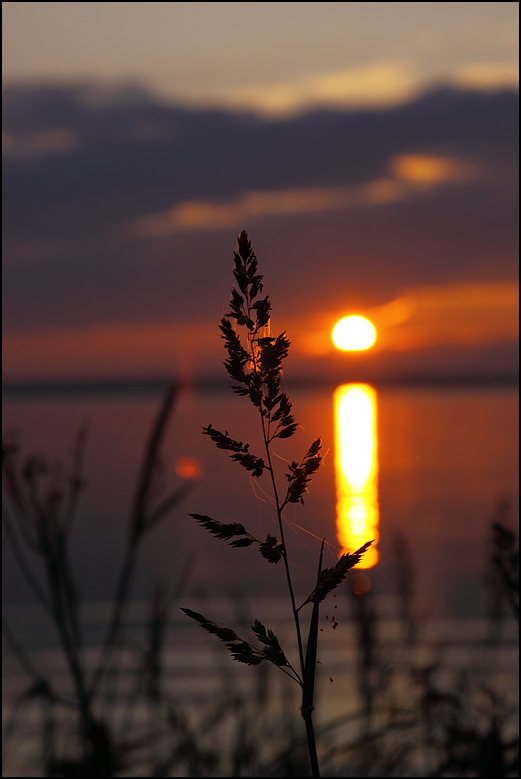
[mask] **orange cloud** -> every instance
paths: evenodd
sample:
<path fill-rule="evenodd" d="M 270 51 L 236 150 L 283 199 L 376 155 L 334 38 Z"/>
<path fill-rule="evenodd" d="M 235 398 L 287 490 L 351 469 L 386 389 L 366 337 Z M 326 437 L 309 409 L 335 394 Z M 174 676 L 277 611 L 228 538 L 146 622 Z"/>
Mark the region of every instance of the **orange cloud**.
<path fill-rule="evenodd" d="M 507 63 L 490 62 L 488 63 L 476 63 L 463 66 L 456 71 L 452 80 L 457 85 L 465 88 L 486 89 L 494 89 L 518 87 L 519 83 L 519 66 L 517 62 Z"/>
<path fill-rule="evenodd" d="M 519 82 L 517 62 L 479 62 L 467 65 L 427 78 L 425 73 L 419 72 L 411 62 L 404 59 L 400 61 L 379 61 L 319 74 L 313 74 L 280 82 L 218 88 L 208 92 L 200 92 L 200 100 L 207 104 L 219 105 L 238 110 L 252 110 L 266 117 L 288 117 L 316 107 L 353 108 L 390 106 L 411 99 L 425 88 L 426 81 L 441 80 L 464 88 L 487 89 L 515 88 Z"/>
<path fill-rule="evenodd" d="M 316 187 L 280 190 L 248 191 L 240 195 L 236 200 L 227 202 L 203 201 L 187 201 L 176 204 L 170 211 L 141 217 L 129 228 L 132 233 L 148 237 L 157 237 L 186 231 L 226 229 L 263 217 L 307 214 L 354 208 L 367 207 L 405 200 L 418 192 L 447 183 L 463 183 L 474 177 L 475 169 L 462 160 L 430 155 L 398 155 L 389 162 L 393 176 L 374 180 L 362 185 L 333 187 Z"/>
<path fill-rule="evenodd" d="M 374 312 L 385 335 L 384 340 L 389 349 L 419 348 L 432 345 L 447 344 L 463 346 L 474 346 L 502 342 L 515 342 L 518 337 L 518 313 L 519 295 L 517 282 L 427 285 L 410 288 L 396 300 Z"/>
<path fill-rule="evenodd" d="M 358 187 L 319 187 L 283 190 L 246 192 L 234 201 L 223 203 L 207 201 L 188 201 L 177 204 L 170 212 L 142 217 L 131 227 L 132 231 L 142 236 L 155 237 L 194 230 L 228 229 L 246 221 L 268 216 L 315 213 L 359 206 L 366 206 L 403 199 L 404 189 L 399 183 L 389 180 L 383 179 Z"/>
<path fill-rule="evenodd" d="M 410 155 L 398 155 L 392 159 L 391 164 L 393 171 L 398 178 L 417 185 L 430 186 L 448 182 L 453 182 L 468 179 L 473 172 L 473 167 L 459 159 L 434 156 L 430 155 Z"/>
<path fill-rule="evenodd" d="M 212 95 L 213 100 L 233 108 L 254 110 L 265 116 L 286 116 L 293 115 L 312 106 L 357 107 L 372 105 L 386 106 L 410 99 L 421 88 L 421 80 L 408 63 L 387 62 L 381 61 L 316 75 L 311 75 L 278 83 L 244 86 L 217 90 Z"/>

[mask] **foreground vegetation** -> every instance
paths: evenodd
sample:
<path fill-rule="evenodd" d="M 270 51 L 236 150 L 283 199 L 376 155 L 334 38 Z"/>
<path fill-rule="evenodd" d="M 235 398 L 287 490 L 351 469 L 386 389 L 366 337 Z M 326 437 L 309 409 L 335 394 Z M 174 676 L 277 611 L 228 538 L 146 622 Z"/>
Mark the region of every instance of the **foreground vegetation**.
<path fill-rule="evenodd" d="M 439 648 L 424 641 L 414 601 L 414 567 L 408 555 L 406 539 L 396 539 L 397 615 L 400 631 L 392 648 L 379 636 L 380 617 L 374 593 L 364 585 L 363 575 L 351 571 L 370 544 L 340 558 L 334 567 L 322 569 L 320 550 L 317 575 L 303 604 L 295 603 L 284 529 L 284 506 L 301 501 L 320 462 L 320 440 L 314 441 L 303 458 L 287 465 L 285 489 L 282 493 L 273 464 L 273 444 L 291 438 L 297 426 L 289 397 L 280 388 L 281 367 L 289 346 L 285 334 L 271 337 L 269 298 L 259 298 L 263 283 L 246 233 L 240 235 L 234 271 L 239 290 L 232 290 L 229 315 L 220 323 L 228 354 L 226 366 L 238 394 L 247 396 L 259 414 L 265 450 L 259 457 L 247 445 L 208 425 L 203 433 L 255 478 L 269 479 L 280 538 L 256 539 L 241 522 L 225 522 L 203 515 L 191 514 L 207 531 L 236 547 L 257 547 L 266 564 L 280 564 L 285 572 L 296 643 L 296 663 L 272 631 L 256 618 L 246 627 L 246 636 L 185 607 L 183 612 L 220 639 L 235 660 L 252 667 L 250 680 L 225 675 L 220 693 L 195 710 L 180 702 L 165 677 L 165 663 L 171 650 L 166 640 L 168 626 L 189 574 L 183 569 L 169 588 L 156 587 L 139 645 L 130 636 L 127 625 L 132 581 L 143 539 L 190 493 L 190 482 L 169 493 L 160 493 L 161 445 L 180 388 L 172 384 L 162 401 L 144 455 L 127 530 L 126 547 L 103 643 L 93 664 L 84 642 L 81 609 L 69 552 L 70 534 L 83 484 L 82 465 L 87 431 L 78 432 L 70 474 L 35 455 L 24 456 L 12 437 L 4 442 L 3 473 L 5 494 L 4 535 L 34 597 L 55 626 L 70 684 L 64 693 L 54 679 L 40 671 L 4 619 L 4 639 L 29 679 L 27 688 L 11 705 L 4 726 L 6 775 L 17 775 L 24 726 L 30 713 L 38 718 L 39 776 L 307 776 L 340 776 L 516 776 L 518 743 L 513 728 L 514 713 L 495 682 L 493 669 L 501 645 L 502 627 L 509 610 L 518 617 L 518 550 L 504 503 L 493 518 L 490 542 L 492 607 L 489 635 L 465 673 L 450 666 Z M 348 598 L 356 661 L 352 674 L 357 701 L 334 719 L 322 714 L 317 728 L 312 721 L 321 601 L 340 584 Z M 302 607 L 310 608 L 307 642 L 303 644 Z M 33 556 L 43 562 L 44 580 L 34 575 Z M 246 333 L 242 343 L 231 321 Z"/>

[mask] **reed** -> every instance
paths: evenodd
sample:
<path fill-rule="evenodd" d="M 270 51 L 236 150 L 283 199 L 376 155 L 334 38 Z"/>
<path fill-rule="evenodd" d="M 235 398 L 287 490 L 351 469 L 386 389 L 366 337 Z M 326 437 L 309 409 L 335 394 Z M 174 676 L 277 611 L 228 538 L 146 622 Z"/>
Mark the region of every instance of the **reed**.
<path fill-rule="evenodd" d="M 172 511 L 193 486 L 187 481 L 168 494 L 157 498 L 157 475 L 160 470 L 161 445 L 179 390 L 178 384 L 172 384 L 167 390 L 153 425 L 145 452 L 128 525 L 126 547 L 120 568 L 110 617 L 98 660 L 93 670 L 87 667 L 80 615 L 80 601 L 75 585 L 69 550 L 71 533 L 78 501 L 84 486 L 82 471 L 87 435 L 87 426 L 82 426 L 76 438 L 71 471 L 66 474 L 59 463 L 51 464 L 39 454 L 22 457 L 18 443 L 11 437 L 4 441 L 2 464 L 4 499 L 3 524 L 4 534 L 21 571 L 35 598 L 54 625 L 74 692 L 73 698 L 55 693 L 53 682 L 37 670 L 3 616 L 4 639 L 31 680 L 28 699 L 41 699 L 45 714 L 43 762 L 45 775 L 111 776 L 122 768 L 122 748 L 116 746 L 115 723 L 109 723 L 100 714 L 107 689 L 104 683 L 109 677 L 111 685 L 115 686 L 121 669 L 115 651 L 122 648 L 124 627 L 139 550 L 144 536 Z M 54 746 L 54 708 L 65 709 L 77 716 L 79 721 L 79 756 L 59 757 Z M 141 670 L 152 692 L 160 645 L 160 634 L 166 620 L 166 601 L 157 596 L 154 601 L 148 647 Z M 43 581 L 35 574 L 34 557 L 41 561 L 44 573 Z"/>
<path fill-rule="evenodd" d="M 257 479 L 267 475 L 271 488 L 280 538 L 268 534 L 264 540 L 256 538 L 240 522 L 224 523 L 206 515 L 190 514 L 193 518 L 218 539 L 229 541 L 229 545 L 236 548 L 257 545 L 261 556 L 271 564 L 283 563 L 294 626 L 298 660 L 296 669 L 288 659 L 275 634 L 255 618 L 251 629 L 258 645 L 240 638 L 232 629 L 219 626 L 202 615 L 186 608 L 182 611 L 223 642 L 234 660 L 254 667 L 265 661 L 273 664 L 300 686 L 302 693 L 301 713 L 304 719 L 312 776 L 320 776 L 312 714 L 317 657 L 319 613 L 320 604 L 345 578 L 371 544 L 372 539 L 351 554 L 343 554 L 332 568 L 322 568 L 324 539 L 320 551 L 316 581 L 313 589 L 301 605 L 297 606 L 290 565 L 290 554 L 286 540 L 284 510 L 288 505 L 302 503 L 312 477 L 322 462 L 320 438 L 316 439 L 300 461 L 290 461 L 285 475 L 287 484 L 281 489 L 274 467 L 274 443 L 291 438 L 298 428 L 289 396 L 281 389 L 282 365 L 288 354 L 290 343 L 284 332 L 275 337 L 270 334 L 270 300 L 268 296 L 262 297 L 263 278 L 258 272 L 258 261 L 245 230 L 239 236 L 233 272 L 237 286 L 232 288 L 228 312 L 219 325 L 228 356 L 225 363 L 226 370 L 235 383 L 232 388 L 235 393 L 248 399 L 258 413 L 264 449 L 261 456 L 250 451 L 250 446 L 209 425 L 203 428 L 203 434 L 214 442 L 217 448 L 230 452 L 230 458 Z M 302 637 L 301 610 L 308 604 L 312 607 L 305 651 Z"/>

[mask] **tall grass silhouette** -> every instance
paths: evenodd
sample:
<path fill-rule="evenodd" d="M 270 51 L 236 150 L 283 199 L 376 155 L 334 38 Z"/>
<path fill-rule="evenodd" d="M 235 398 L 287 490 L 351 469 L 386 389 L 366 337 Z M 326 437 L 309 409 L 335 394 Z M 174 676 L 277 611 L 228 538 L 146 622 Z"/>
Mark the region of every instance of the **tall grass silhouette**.
<path fill-rule="evenodd" d="M 162 443 L 181 388 L 172 384 L 162 399 L 145 448 L 126 532 L 126 542 L 107 624 L 93 660 L 85 639 L 85 625 L 69 548 L 76 509 L 85 485 L 82 472 L 88 430 L 79 430 L 69 471 L 39 455 L 24 456 L 17 440 L 8 434 L 3 447 L 4 537 L 37 602 L 54 626 L 69 683 L 62 689 L 59 677 L 41 670 L 7 621 L 3 619 L 3 637 L 30 682 L 6 709 L 4 736 L 5 776 L 17 761 L 10 759 L 17 745 L 26 749 L 24 725 L 37 712 L 38 767 L 17 775 L 70 776 L 293 776 L 320 775 L 315 730 L 323 775 L 331 776 L 518 776 L 518 741 L 515 728 L 516 706 L 509 691 L 496 684 L 504 651 L 513 651 L 512 616 L 519 618 L 519 546 L 510 521 L 512 506 L 502 499 L 493 514 L 488 545 L 489 584 L 492 592 L 489 635 L 473 644 L 466 667 L 457 669 L 450 662 L 451 640 L 429 640 L 415 600 L 415 571 L 405 536 L 394 538 L 397 610 L 390 615 L 364 581 L 365 574 L 352 570 L 371 541 L 324 570 L 320 547 L 316 577 L 302 603 L 296 602 L 284 514 L 288 507 L 302 502 L 321 461 L 320 439 L 315 440 L 301 459 L 289 461 L 282 481 L 274 468 L 274 445 L 292 438 L 297 428 L 290 398 L 281 389 L 282 366 L 290 345 L 285 334 L 270 336 L 270 300 L 264 296 L 256 258 L 246 233 L 240 233 L 234 271 L 238 289 L 232 292 L 229 314 L 220 323 L 227 352 L 226 369 L 234 381 L 234 391 L 251 402 L 258 416 L 264 449 L 260 453 L 209 424 L 202 432 L 254 478 L 269 481 L 278 535 L 254 536 L 243 523 L 192 514 L 203 529 L 247 555 L 259 550 L 258 563 L 284 570 L 295 639 L 292 649 L 283 648 L 273 630 L 254 617 L 244 639 L 238 627 L 222 626 L 189 608 L 182 611 L 219 639 L 237 662 L 257 667 L 244 687 L 222 671 L 221 687 L 213 701 L 208 684 L 205 705 L 193 710 L 178 701 L 183 687 L 168 685 L 165 672 L 168 629 L 189 621 L 172 619 L 172 606 L 183 594 L 191 565 L 189 557 L 172 584 L 155 588 L 139 643 L 128 640 L 133 579 L 143 540 L 188 494 L 193 484 L 184 482 L 174 490 L 159 492 Z M 348 613 L 352 668 L 342 660 L 342 672 L 352 685 L 349 710 L 334 716 L 329 710 L 314 728 L 313 718 L 320 603 L 347 578 L 343 604 Z M 399 635 L 390 642 L 384 633 L 394 619 Z M 302 721 L 291 688 L 300 696 Z M 168 647 L 175 665 L 177 648 Z"/>
<path fill-rule="evenodd" d="M 291 438 L 298 428 L 289 396 L 281 390 L 282 364 L 288 353 L 290 343 L 284 332 L 274 337 L 270 333 L 270 300 L 268 296 L 260 297 L 263 287 L 263 278 L 258 272 L 258 261 L 247 234 L 244 230 L 239 236 L 233 271 L 237 287 L 232 287 L 229 312 L 221 319 L 220 328 L 228 355 L 225 365 L 229 375 L 237 383 L 232 386 L 234 393 L 248 398 L 259 415 L 264 448 L 262 456 L 251 453 L 249 444 L 235 439 L 209 425 L 202 431 L 220 449 L 231 452 L 230 457 L 258 479 L 267 473 L 271 486 L 280 539 L 268 533 L 264 540 L 256 538 L 239 522 L 225 523 L 205 515 L 195 514 L 191 515 L 214 536 L 229 543 L 233 547 L 247 547 L 257 544 L 261 556 L 271 564 L 283 563 L 294 624 L 298 656 L 297 670 L 288 659 L 273 631 L 255 619 L 251 629 L 261 647 L 244 640 L 229 628 L 221 627 L 194 611 L 183 607 L 186 614 L 225 643 L 234 660 L 252 666 L 268 661 L 292 678 L 302 689 L 302 714 L 305 724 L 312 776 L 320 776 L 312 714 L 316 670 L 320 604 L 345 578 L 348 573 L 360 560 L 373 540 L 368 540 L 362 547 L 351 554 L 343 554 L 333 568 L 322 568 L 324 541 L 320 550 L 316 582 L 313 590 L 299 607 L 296 602 L 290 567 L 290 551 L 286 542 L 284 510 L 289 504 L 302 503 L 312 477 L 322 462 L 320 438 L 315 440 L 300 461 L 292 461 L 287 468 L 285 489 L 281 490 L 273 464 L 273 442 Z M 311 611 L 306 649 L 302 639 L 301 610 L 310 603 Z"/>
<path fill-rule="evenodd" d="M 122 768 L 122 748 L 115 745 L 115 733 L 99 712 L 106 690 L 103 683 L 108 680 L 113 687 L 121 670 L 118 658 L 113 662 L 115 651 L 123 646 L 122 633 L 131 592 L 131 585 L 142 540 L 185 496 L 192 486 L 188 481 L 158 499 L 156 490 L 162 440 L 179 391 L 178 385 L 172 384 L 166 393 L 152 428 L 141 468 L 127 532 L 126 546 L 118 577 L 111 613 L 97 663 L 93 670 L 87 668 L 80 616 L 80 601 L 74 581 L 69 548 L 70 538 L 79 497 L 84 486 L 82 471 L 87 431 L 85 426 L 80 429 L 75 443 L 71 473 L 65 474 L 60 464 L 50 464 L 43 456 L 31 455 L 22 459 L 18 444 L 12 438 L 4 441 L 2 462 L 4 490 L 3 524 L 5 536 L 22 573 L 34 596 L 55 627 L 74 692 L 72 700 L 57 693 L 51 681 L 36 669 L 3 617 L 4 638 L 31 679 L 33 684 L 25 696 L 44 701 L 45 714 L 43 759 L 45 775 L 110 776 Z M 63 758 L 56 753 L 53 735 L 56 729 L 54 708 L 64 708 L 78 717 L 80 741 L 76 755 Z M 152 629 L 148 659 L 142 671 L 146 678 L 156 658 Z M 40 581 L 33 570 L 32 555 L 43 562 L 44 582 Z M 151 623 L 159 626 L 157 606 Z"/>

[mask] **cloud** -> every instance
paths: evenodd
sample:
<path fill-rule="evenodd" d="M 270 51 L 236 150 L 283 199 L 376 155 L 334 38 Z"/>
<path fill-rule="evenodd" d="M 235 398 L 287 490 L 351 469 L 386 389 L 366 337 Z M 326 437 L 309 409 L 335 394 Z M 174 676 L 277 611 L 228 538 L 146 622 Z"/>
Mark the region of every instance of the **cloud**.
<path fill-rule="evenodd" d="M 517 96 L 513 93 L 460 92 L 446 89 L 422 96 L 413 102 L 379 111 L 319 111 L 284 120 L 268 121 L 255 116 L 219 111 L 190 110 L 161 104 L 139 90 L 123 101 L 117 94 L 112 104 L 103 88 L 97 101 L 93 85 L 73 87 L 7 88 L 3 120 L 8 152 L 4 160 L 4 239 L 28 240 L 69 236 L 92 236 L 148 215 L 163 215 L 177 208 L 172 222 L 180 226 L 198 222 L 231 224 L 237 215 L 274 212 L 273 198 L 279 198 L 279 211 L 302 213 L 337 208 L 336 202 L 371 200 L 370 187 L 383 193 L 383 201 L 395 202 L 398 189 L 425 181 L 430 186 L 433 175 L 446 179 L 446 170 L 427 165 L 427 157 L 449 159 L 454 179 L 454 159 L 480 165 L 482 158 L 500 162 L 512 177 L 511 159 L 517 146 Z M 377 184 L 392 177 L 393 184 Z M 422 171 L 414 159 L 422 160 Z"/>
<path fill-rule="evenodd" d="M 482 89 L 486 90 L 493 89 L 517 88 L 519 85 L 519 67 L 517 63 L 492 63 L 477 63 L 464 66 L 456 70 L 455 74 L 452 80 L 454 84 L 462 88 L 473 89 Z"/>
<path fill-rule="evenodd" d="M 49 127 L 22 134 L 11 134 L 7 132 L 2 132 L 2 153 L 4 157 L 22 159 L 40 158 L 48 154 L 59 153 L 67 153 L 77 149 L 79 142 L 78 136 L 69 128 Z"/>
<path fill-rule="evenodd" d="M 369 106 L 390 106 L 409 99 L 420 90 L 421 80 L 409 65 L 392 62 L 376 62 L 368 65 L 349 68 L 318 75 L 313 75 L 278 83 L 235 88 L 211 93 L 215 102 L 233 109 L 254 110 L 264 116 L 288 116 L 318 107 L 349 108 L 359 108 Z"/>
<path fill-rule="evenodd" d="M 394 301 L 374 310 L 373 317 L 384 333 L 384 343 L 388 349 L 399 350 L 447 344 L 467 347 L 504 342 L 516 343 L 518 336 L 519 289 L 516 282 L 487 283 L 424 285 L 410 288 Z"/>
<path fill-rule="evenodd" d="M 418 72 L 411 62 L 382 61 L 354 67 L 272 83 L 214 89 L 205 101 L 204 96 L 200 95 L 200 102 L 239 111 L 251 110 L 266 118 L 286 118 L 318 108 L 359 110 L 365 108 L 385 108 L 409 101 L 425 90 L 426 74 Z M 479 62 L 454 69 L 438 81 L 462 88 L 479 89 L 495 89 L 516 88 L 520 84 L 517 63 Z"/>
<path fill-rule="evenodd" d="M 142 237 L 156 237 L 194 230 L 221 230 L 230 228 L 242 223 L 251 223 L 260 217 L 298 215 L 331 211 L 358 206 L 366 206 L 378 203 L 391 202 L 402 199 L 405 190 L 396 182 L 386 178 L 356 187 L 321 187 L 268 191 L 256 191 L 246 192 L 237 199 L 226 203 L 206 201 L 188 201 L 177 204 L 169 212 L 139 218 L 131 228 L 131 232 Z"/>
<path fill-rule="evenodd" d="M 421 188 L 429 188 L 443 183 L 469 181 L 477 171 L 472 165 L 461 159 L 421 154 L 398 155 L 391 160 L 390 166 L 399 179 L 403 179 L 413 186 Z"/>
<path fill-rule="evenodd" d="M 266 120 L 252 114 L 194 110 L 163 104 L 145 94 L 133 93 L 115 100 L 80 87 L 8 89 L 3 119 L 6 133 L 21 146 L 44 131 L 65 128 L 76 141 L 73 149 L 34 145 L 27 154 L 7 155 L 3 166 L 4 196 L 4 328 L 7 333 L 46 333 L 58 329 L 171 324 L 205 318 L 217 323 L 227 304 L 231 255 L 237 231 L 246 227 L 257 250 L 274 307 L 291 320 L 302 312 L 338 311 L 346 306 L 371 307 L 391 301 L 406 286 L 447 282 L 495 281 L 515 278 L 517 271 L 517 94 L 439 90 L 399 106 L 378 111 L 317 111 L 288 119 Z M 45 347 L 33 350 L 42 367 L 79 364 L 87 349 L 71 340 L 66 351 L 53 353 L 50 335 Z M 168 339 L 157 332 L 131 362 L 131 334 L 122 348 L 135 372 L 153 370 L 154 338 L 164 345 Z M 104 364 L 107 372 L 119 365 L 117 344 Z M 24 345 L 19 341 L 18 364 L 24 371 Z M 182 358 L 173 354 L 161 364 L 172 365 Z"/>
<path fill-rule="evenodd" d="M 424 191 L 446 183 L 464 182 L 472 179 L 476 172 L 475 167 L 458 159 L 417 154 L 413 155 L 399 155 L 391 159 L 389 168 L 395 173 L 394 177 L 379 178 L 357 186 L 325 187 L 246 192 L 233 201 L 226 202 L 210 201 L 186 201 L 177 204 L 165 213 L 140 217 L 130 228 L 130 232 L 141 237 L 157 237 L 195 230 L 221 230 L 252 222 L 261 217 L 276 216 L 300 215 L 379 205 L 406 200 L 419 191 Z"/>

